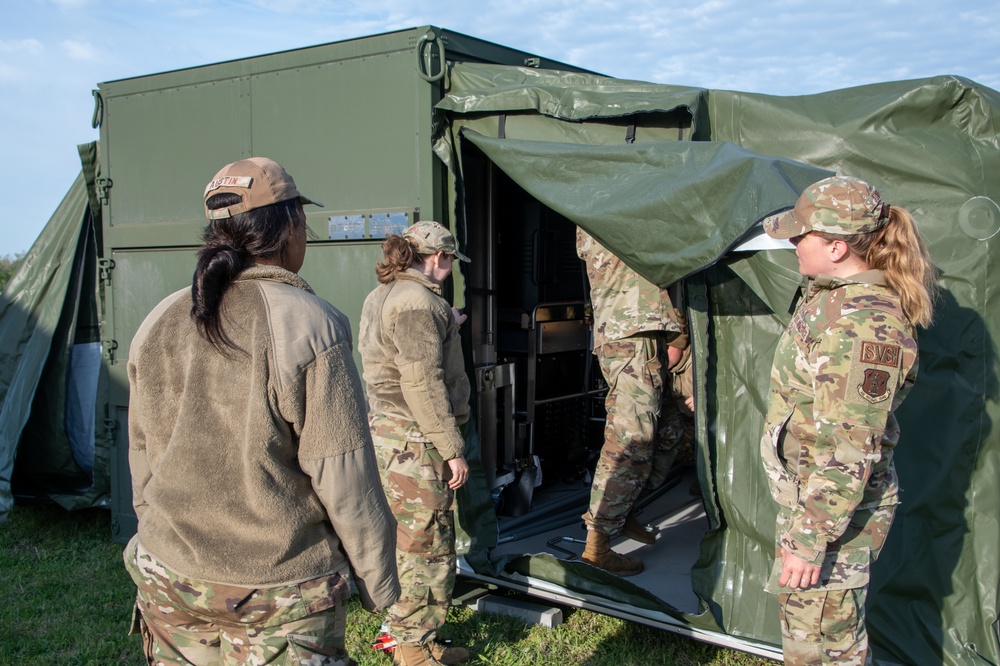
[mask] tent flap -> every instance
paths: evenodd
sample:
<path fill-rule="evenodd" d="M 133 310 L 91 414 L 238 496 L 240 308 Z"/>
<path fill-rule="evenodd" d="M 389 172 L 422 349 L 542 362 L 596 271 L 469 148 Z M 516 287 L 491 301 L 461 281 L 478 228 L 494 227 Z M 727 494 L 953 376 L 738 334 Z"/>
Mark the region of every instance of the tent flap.
<path fill-rule="evenodd" d="M 586 230 L 645 278 L 664 287 L 715 262 L 745 235 L 750 228 L 771 212 L 790 207 L 807 186 L 831 173 L 788 160 L 757 155 L 731 143 L 678 141 L 594 146 L 564 143 L 489 138 L 468 130 L 461 136 L 480 148 L 490 160 L 539 201 Z"/>

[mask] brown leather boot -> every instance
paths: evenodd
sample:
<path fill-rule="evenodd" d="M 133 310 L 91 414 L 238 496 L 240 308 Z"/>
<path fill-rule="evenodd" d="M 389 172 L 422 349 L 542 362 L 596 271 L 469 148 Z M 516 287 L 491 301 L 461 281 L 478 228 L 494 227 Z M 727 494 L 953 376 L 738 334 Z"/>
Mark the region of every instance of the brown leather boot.
<path fill-rule="evenodd" d="M 426 645 L 431 655 L 437 660 L 443 664 L 450 665 L 458 664 L 467 661 L 470 655 L 468 649 L 461 647 L 454 647 L 435 641 L 431 641 Z"/>
<path fill-rule="evenodd" d="M 594 530 L 588 530 L 586 546 L 581 558 L 585 562 L 619 576 L 630 576 L 640 573 L 644 567 L 640 559 L 620 554 L 610 549 L 610 536 Z"/>
<path fill-rule="evenodd" d="M 393 654 L 395 666 L 440 666 L 444 662 L 439 661 L 433 657 L 427 645 L 413 644 L 398 644 L 395 649 Z"/>
<path fill-rule="evenodd" d="M 634 513 L 629 513 L 622 529 L 622 535 L 630 539 L 646 544 L 651 544 L 655 543 L 658 530 L 647 524 L 640 522 Z"/>

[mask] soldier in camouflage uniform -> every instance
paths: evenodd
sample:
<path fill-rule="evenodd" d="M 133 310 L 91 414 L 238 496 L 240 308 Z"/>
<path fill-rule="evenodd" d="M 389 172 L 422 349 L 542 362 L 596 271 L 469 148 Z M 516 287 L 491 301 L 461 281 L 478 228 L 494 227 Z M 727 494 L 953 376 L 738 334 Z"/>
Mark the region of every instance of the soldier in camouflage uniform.
<path fill-rule="evenodd" d="M 591 290 L 594 326 L 594 351 L 607 384 L 605 440 L 595 472 L 589 508 L 583 517 L 588 529 L 587 544 L 581 560 L 624 577 L 643 571 L 641 559 L 620 554 L 610 549 L 610 537 L 620 532 L 644 543 L 654 543 L 655 532 L 638 522 L 633 512 L 635 502 L 649 483 L 662 482 L 676 455 L 678 413 L 673 400 L 663 398 L 671 391 L 664 375 L 671 363 L 668 349 L 671 342 L 679 337 L 681 326 L 666 289 L 660 288 L 644 279 L 582 229 L 577 228 L 577 254 L 586 264 Z"/>
<path fill-rule="evenodd" d="M 916 324 L 927 325 L 932 317 L 934 289 L 932 264 L 908 212 L 886 204 L 872 186 L 853 178 L 831 177 L 806 189 L 792 210 L 765 219 L 764 228 L 771 237 L 792 239 L 803 275 L 812 278 L 775 352 L 761 453 L 771 492 L 779 507 L 776 529 L 776 562 L 766 590 L 778 594 L 785 664 L 870 664 L 864 610 L 870 566 L 883 546 L 897 505 L 899 489 L 893 459 L 900 432 L 894 414 L 915 380 L 917 365 Z"/>
<path fill-rule="evenodd" d="M 375 268 L 380 284 L 365 300 L 361 320 L 359 345 L 369 400 L 369 422 L 379 461 L 384 491 L 397 522 L 397 569 L 402 590 L 398 601 L 388 610 L 388 630 L 398 643 L 394 655 L 397 665 L 454 664 L 469 658 L 465 648 L 447 647 L 436 641 L 436 633 L 446 620 L 455 578 L 454 492 L 468 480 L 469 468 L 463 456 L 464 440 L 458 427 L 468 420 L 470 388 L 464 365 L 458 326 L 466 319 L 441 296 L 441 283 L 450 275 L 454 259 L 469 260 L 457 250 L 455 238 L 437 222 L 424 221 L 407 228 L 401 236 L 390 236 L 383 245 L 385 259 Z"/>

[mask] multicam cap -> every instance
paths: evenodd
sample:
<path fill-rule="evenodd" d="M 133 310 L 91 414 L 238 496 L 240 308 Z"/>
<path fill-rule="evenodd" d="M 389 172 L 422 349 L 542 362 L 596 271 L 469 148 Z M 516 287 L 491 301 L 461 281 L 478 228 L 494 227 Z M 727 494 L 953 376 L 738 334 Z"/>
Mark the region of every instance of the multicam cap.
<path fill-rule="evenodd" d="M 211 196 L 221 193 L 233 193 L 242 197 L 243 201 L 228 207 L 216 209 L 205 207 L 206 217 L 210 220 L 228 218 L 243 212 L 297 198 L 303 204 L 322 205 L 300 194 L 292 178 L 281 165 L 267 158 L 251 157 L 227 165 L 220 170 L 205 188 L 204 195 L 206 202 Z"/>
<path fill-rule="evenodd" d="M 765 218 L 762 223 L 766 233 L 773 238 L 784 239 L 802 235 L 810 231 L 815 231 L 841 235 L 852 235 L 872 232 L 882 227 L 888 219 L 890 206 L 882 200 L 878 191 L 870 185 L 856 178 L 834 176 L 822 180 L 812 185 L 803 192 L 792 209 Z"/>
<path fill-rule="evenodd" d="M 453 255 L 462 261 L 469 262 L 469 258 L 458 251 L 455 237 L 443 226 L 435 221 L 422 221 L 408 227 L 403 232 L 401 236 L 411 242 L 419 254 L 434 254 L 439 251 Z"/>

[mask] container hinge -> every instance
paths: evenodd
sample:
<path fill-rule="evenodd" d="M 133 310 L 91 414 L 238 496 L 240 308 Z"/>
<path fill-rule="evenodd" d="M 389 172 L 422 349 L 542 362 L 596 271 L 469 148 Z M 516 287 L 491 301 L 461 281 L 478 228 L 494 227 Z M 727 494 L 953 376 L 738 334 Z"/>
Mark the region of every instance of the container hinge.
<path fill-rule="evenodd" d="M 106 285 L 111 285 L 112 276 L 111 273 L 115 267 L 115 263 L 113 259 L 107 258 L 98 259 L 99 275 L 100 281 Z"/>
<path fill-rule="evenodd" d="M 105 418 L 104 421 L 105 432 L 108 440 L 113 444 L 117 441 L 116 436 L 117 435 L 118 423 L 116 419 L 109 418 Z"/>
<path fill-rule="evenodd" d="M 116 340 L 103 340 L 102 343 L 105 357 L 106 357 L 109 363 L 114 363 L 115 352 L 118 348 L 118 344 Z"/>
<path fill-rule="evenodd" d="M 98 194 L 102 205 L 107 205 L 109 198 L 109 192 L 113 185 L 111 178 L 99 178 L 95 180 L 98 190 Z"/>
<path fill-rule="evenodd" d="M 481 384 L 479 388 L 480 392 L 489 392 L 494 390 L 495 378 L 495 368 L 486 368 L 481 374 Z"/>

